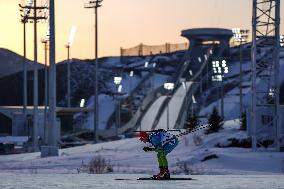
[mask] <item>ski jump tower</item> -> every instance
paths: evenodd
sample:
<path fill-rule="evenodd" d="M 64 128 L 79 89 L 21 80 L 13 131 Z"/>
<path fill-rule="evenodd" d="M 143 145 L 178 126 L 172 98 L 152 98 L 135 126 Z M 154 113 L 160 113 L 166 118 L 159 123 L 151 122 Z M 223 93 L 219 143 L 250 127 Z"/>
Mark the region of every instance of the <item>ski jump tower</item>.
<path fill-rule="evenodd" d="M 279 151 L 281 146 L 281 137 L 283 141 L 283 129 L 280 122 L 280 110 L 279 99 L 280 93 L 279 64 L 279 50 L 280 46 L 279 42 L 280 36 L 280 0 L 253 0 L 252 36 L 252 91 L 251 114 L 251 126 L 250 131 L 252 138 L 252 147 L 255 152 L 259 146 L 259 140 L 269 136 L 269 138 L 274 140 L 275 151 Z"/>

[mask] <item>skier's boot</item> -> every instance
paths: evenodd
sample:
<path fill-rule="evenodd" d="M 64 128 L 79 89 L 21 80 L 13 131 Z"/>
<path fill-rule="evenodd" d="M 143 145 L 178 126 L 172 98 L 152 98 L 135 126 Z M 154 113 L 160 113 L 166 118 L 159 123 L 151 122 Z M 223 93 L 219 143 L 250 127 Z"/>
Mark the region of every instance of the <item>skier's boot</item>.
<path fill-rule="evenodd" d="M 166 179 L 164 180 L 169 179 L 170 179 L 170 174 L 168 168 L 169 167 L 160 167 L 160 173 L 156 175 L 153 176 L 153 179 L 161 180 Z"/>
<path fill-rule="evenodd" d="M 162 178 L 165 179 L 170 179 L 170 173 L 167 166 L 166 168 L 165 166 L 164 170 L 164 174 Z"/>

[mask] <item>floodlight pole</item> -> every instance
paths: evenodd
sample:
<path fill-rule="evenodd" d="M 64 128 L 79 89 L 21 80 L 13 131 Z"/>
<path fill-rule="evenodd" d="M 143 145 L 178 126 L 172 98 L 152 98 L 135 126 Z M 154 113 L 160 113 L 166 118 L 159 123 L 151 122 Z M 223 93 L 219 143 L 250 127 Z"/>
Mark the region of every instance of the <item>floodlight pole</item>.
<path fill-rule="evenodd" d="M 116 129 L 115 127 L 116 136 L 118 136 L 118 129 L 120 128 L 121 122 L 121 116 L 120 118 L 121 114 L 121 109 L 120 100 L 120 96 L 118 96 L 117 99 L 117 104 L 116 119 Z"/>
<path fill-rule="evenodd" d="M 131 95 L 132 89 L 132 79 L 134 75 L 133 76 L 133 71 L 131 70 L 129 75 L 130 79 L 129 84 L 129 97 Z"/>
<path fill-rule="evenodd" d="M 94 106 L 95 104 L 94 110 L 95 108 L 94 117 L 94 142 L 98 142 L 98 133 L 99 117 L 98 110 L 99 112 L 98 101 L 98 22 L 97 15 L 98 1 L 96 1 L 95 12 L 95 87 L 94 85 L 95 91 L 95 97 Z"/>
<path fill-rule="evenodd" d="M 71 75 L 70 72 L 70 45 L 68 44 L 66 45 L 67 51 L 67 107 L 70 107 L 70 78 L 71 80 L 70 75 Z"/>
<path fill-rule="evenodd" d="M 274 64 L 275 66 L 275 77 L 274 82 L 276 87 L 275 88 L 276 97 L 275 98 L 275 105 L 274 109 L 276 113 L 276 119 L 274 120 L 274 124 L 276 127 L 276 148 L 279 152 L 280 151 L 283 144 L 283 141 L 281 144 L 281 137 L 283 137 L 283 134 L 281 133 L 281 129 L 283 133 L 283 126 L 281 126 L 281 122 L 280 103 L 280 84 L 281 86 L 280 79 L 280 60 L 279 62 L 280 56 L 280 42 L 279 44 L 280 36 L 280 0 L 276 0 L 278 1 L 275 1 L 276 10 L 275 15 L 276 19 L 275 24 L 275 29 L 276 43 L 277 45 L 274 56 L 275 60 Z"/>
<path fill-rule="evenodd" d="M 47 83 L 48 78 L 47 71 L 48 73 L 47 62 L 47 46 L 48 40 L 44 38 L 43 38 L 41 42 L 44 44 L 44 58 L 45 56 L 44 63 L 45 67 L 44 68 L 44 76 L 45 80 L 44 85 L 45 86 L 44 93 L 44 140 L 46 144 L 48 139 L 47 130 L 47 108 L 48 98 L 47 100 L 48 96 L 48 81 Z"/>
<path fill-rule="evenodd" d="M 49 128 L 48 132 L 49 136 L 49 145 L 57 148 L 57 143 L 58 129 L 56 123 L 56 71 L 55 56 L 56 58 L 55 49 L 55 9 L 54 0 L 50 0 L 50 17 L 49 21 L 50 27 L 50 42 L 49 59 L 50 63 L 49 68 L 49 115 L 49 119 L 48 124 L 49 122 Z"/>
<path fill-rule="evenodd" d="M 34 78 L 33 85 L 33 132 L 32 136 L 33 142 L 33 149 L 34 151 L 38 151 L 38 75 L 37 56 L 37 21 L 47 19 L 45 16 L 38 16 L 37 13 L 38 10 L 46 9 L 46 7 L 37 6 L 37 2 L 38 1 L 34 0 L 33 5 L 33 7 L 31 4 L 29 5 L 28 6 L 19 4 L 21 11 L 23 11 L 25 9 L 29 9 L 28 13 L 32 8 L 34 12 L 34 15 L 30 17 L 28 14 L 27 16 L 24 12 L 24 15 L 22 15 L 24 22 L 30 20 L 32 20 L 34 24 L 34 64 L 33 69 L 34 67 L 33 74 Z"/>
<path fill-rule="evenodd" d="M 221 115 L 224 120 L 224 85 L 223 81 L 224 77 L 222 75 L 221 86 Z"/>
<path fill-rule="evenodd" d="M 30 11 L 32 8 L 30 4 L 28 6 L 19 4 L 20 10 L 22 12 L 24 12 L 24 14 L 20 16 L 22 17 L 21 21 L 23 24 L 23 55 L 24 53 L 23 58 L 23 114 L 25 118 L 25 122 L 26 121 L 26 117 L 27 101 L 27 72 L 26 47 L 26 23 L 28 23 L 28 19 L 32 18 L 30 16 L 29 18 Z M 27 9 L 27 13 L 26 11 Z"/>
<path fill-rule="evenodd" d="M 38 20 L 45 20 L 48 18 L 45 16 L 38 16 L 37 11 L 39 11 L 48 8 L 41 6 L 37 6 L 37 1 L 35 0 L 34 1 L 32 6 L 32 2 L 31 2 L 27 5 L 23 5 L 19 4 L 20 10 L 20 11 L 24 11 L 26 10 L 24 9 L 28 9 L 28 13 L 27 15 L 25 11 L 24 14 L 25 15 L 21 15 L 23 19 L 23 22 L 26 23 L 30 20 L 34 23 L 34 62 L 33 69 L 34 67 L 33 74 L 34 78 L 33 85 L 33 132 L 32 136 L 33 146 L 33 150 L 36 151 L 38 150 L 38 99 L 38 81 L 37 50 L 37 24 Z M 26 84 L 24 84 L 24 107 L 26 104 Z M 29 16 L 30 10 L 33 10 L 34 12 L 33 16 Z M 25 46 L 26 46 L 25 42 L 24 43 L 24 52 L 26 48 Z M 24 77 L 24 83 L 26 83 L 26 77 Z M 27 41 L 25 36 L 24 36 L 24 41 Z M 26 29 L 24 25 L 24 34 Z M 26 66 L 23 71 L 26 72 Z M 25 107 L 24 108 L 25 110 L 22 111 L 26 111 Z M 25 66 L 26 62 L 24 62 Z M 26 76 L 25 72 L 24 75 Z M 25 52 L 23 53 L 26 54 Z"/>
<path fill-rule="evenodd" d="M 169 101 L 167 104 L 167 130 L 169 130 Z"/>
<path fill-rule="evenodd" d="M 240 49 L 239 47 L 240 53 L 240 75 L 239 80 L 240 78 L 239 84 L 240 100 L 240 119 L 242 119 L 243 107 L 243 98 L 242 83 L 243 71 L 242 67 L 243 61 L 242 44 L 242 37 L 240 40 Z"/>
<path fill-rule="evenodd" d="M 26 55 L 26 25 L 27 21 L 26 18 L 23 18 L 22 22 L 23 24 L 23 55 L 24 53 L 23 58 L 23 114 L 26 121 L 26 116 L 27 112 L 26 114 L 27 104 L 27 72 Z"/>
<path fill-rule="evenodd" d="M 171 90 L 175 89 L 174 88 L 174 86 L 166 86 L 164 83 L 164 87 L 167 91 L 167 94 L 168 100 L 171 94 Z M 169 100 L 167 103 L 167 130 L 169 130 Z M 172 84 L 174 83 L 170 83 L 168 84 Z"/>
<path fill-rule="evenodd" d="M 243 71 L 242 67 L 243 61 L 243 42 L 246 42 L 247 40 L 247 34 L 249 30 L 240 30 L 240 49 L 239 47 L 240 53 L 240 82 L 239 86 L 240 94 L 240 119 L 242 119 L 243 109 L 243 90 L 242 92 Z"/>
<path fill-rule="evenodd" d="M 33 113 L 33 147 L 35 151 L 38 151 L 38 75 L 37 56 L 37 12 L 36 5 L 37 7 L 37 2 L 38 1 L 34 0 L 34 67 L 34 77 L 33 86 L 33 106 L 34 104 Z"/>
<path fill-rule="evenodd" d="M 83 7 L 88 8 L 94 8 L 95 18 L 95 59 L 94 82 L 94 143 L 97 143 L 98 141 L 98 134 L 99 116 L 98 97 L 98 18 L 97 9 L 102 6 L 101 3 L 104 0 L 96 0 L 92 1 L 88 1 L 90 2 Z"/>
<path fill-rule="evenodd" d="M 194 102 L 192 100 L 191 105 L 191 117 L 195 116 L 194 115 Z"/>
<path fill-rule="evenodd" d="M 116 87 L 116 110 L 115 114 L 116 115 L 115 132 L 117 137 L 118 135 L 118 128 L 120 128 L 121 122 L 121 116 L 120 118 L 121 112 L 121 106 L 120 97 L 121 93 L 120 95 L 121 90 L 120 87 L 122 78 L 120 77 L 114 77 L 114 83 Z"/>

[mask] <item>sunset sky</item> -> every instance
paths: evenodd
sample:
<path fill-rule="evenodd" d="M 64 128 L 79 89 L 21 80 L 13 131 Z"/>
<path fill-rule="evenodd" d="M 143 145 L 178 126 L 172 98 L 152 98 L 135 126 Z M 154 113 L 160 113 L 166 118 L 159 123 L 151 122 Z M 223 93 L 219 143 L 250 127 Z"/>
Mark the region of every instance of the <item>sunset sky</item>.
<path fill-rule="evenodd" d="M 103 5 L 99 10 L 99 56 L 119 55 L 120 47 L 128 48 L 142 43 L 150 45 L 156 45 L 163 44 L 167 42 L 174 43 L 186 42 L 186 40 L 180 36 L 180 31 L 184 29 L 202 27 L 222 27 L 227 28 L 240 27 L 246 29 L 251 29 L 252 5 L 252 0 L 150 0 L 103 0 Z M 94 13 L 93 9 L 84 9 L 85 0 L 55 0 L 56 6 L 56 59 L 59 61 L 66 59 L 66 50 L 65 46 L 67 42 L 70 29 L 73 25 L 77 25 L 77 31 L 74 42 L 71 48 L 71 58 L 94 58 Z M 9 49 L 22 55 L 23 47 L 23 27 L 20 21 L 20 14 L 18 5 L 22 0 L 0 0 L 0 47 Z M 28 24 L 28 57 L 33 60 L 33 24 Z M 38 34 L 39 38 L 44 36 L 47 29 L 47 25 L 39 22 L 38 26 L 39 30 Z M 43 46 L 39 41 L 39 61 L 43 63 Z M 281 18 L 283 18 L 283 13 L 284 5 L 281 1 Z M 281 32 L 284 32 L 283 19 L 281 21 Z"/>

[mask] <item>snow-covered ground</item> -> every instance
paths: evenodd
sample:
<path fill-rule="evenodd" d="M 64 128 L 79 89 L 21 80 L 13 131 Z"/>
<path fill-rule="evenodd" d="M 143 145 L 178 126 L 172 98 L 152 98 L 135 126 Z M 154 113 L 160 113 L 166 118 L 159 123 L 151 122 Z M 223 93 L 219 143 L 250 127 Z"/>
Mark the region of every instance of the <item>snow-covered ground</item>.
<path fill-rule="evenodd" d="M 237 175 L 241 174 L 254 175 L 259 175 L 284 174 L 284 153 L 278 152 L 253 152 L 248 148 L 218 148 L 215 144 L 227 144 L 229 138 L 238 138 L 242 139 L 247 137 L 245 132 L 239 130 L 238 121 L 233 120 L 225 122 L 224 129 L 217 133 L 208 135 L 204 135 L 202 130 L 194 135 L 190 135 L 180 138 L 180 142 L 176 149 L 168 155 L 169 165 L 170 169 L 173 174 L 185 174 L 187 173 L 200 175 L 209 174 L 217 175 L 232 174 Z M 154 174 L 158 171 L 156 154 L 151 152 L 145 153 L 142 149 L 145 144 L 140 142 L 137 138 L 131 138 L 110 142 L 97 144 L 93 144 L 72 148 L 60 150 L 60 157 L 40 158 L 40 153 L 33 153 L 13 155 L 0 156 L 0 173 L 34 173 L 43 174 L 56 173 L 73 174 L 84 165 L 88 164 L 93 157 L 100 156 L 109 161 L 113 169 L 113 173 L 146 174 L 150 175 Z M 216 155 L 218 158 L 203 161 L 206 157 Z M 203 141 L 199 144 L 194 142 L 196 137 L 200 137 Z"/>
<path fill-rule="evenodd" d="M 1 179 L 0 184 L 1 189 L 67 189 L 88 189 L 92 188 L 99 189 L 156 189 L 160 188 L 163 189 L 190 189 L 188 188 L 197 189 L 250 189 L 284 189 L 284 176 L 273 176 L 269 175 L 253 176 L 245 176 L 241 175 L 237 176 L 228 175 L 210 176 L 200 175 L 191 177 L 197 180 L 181 181 L 138 181 L 134 178 L 146 176 L 148 175 L 106 174 L 108 175 L 66 174 L 61 175 L 55 174 L 0 174 Z M 114 180 L 117 178 L 123 178 L 134 179 L 132 180 Z"/>

